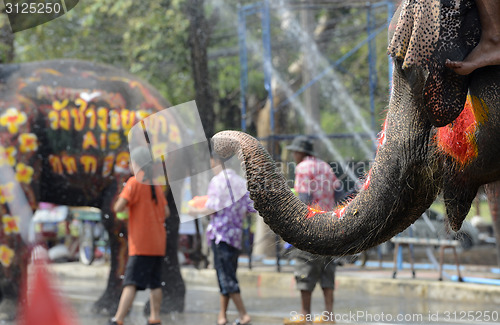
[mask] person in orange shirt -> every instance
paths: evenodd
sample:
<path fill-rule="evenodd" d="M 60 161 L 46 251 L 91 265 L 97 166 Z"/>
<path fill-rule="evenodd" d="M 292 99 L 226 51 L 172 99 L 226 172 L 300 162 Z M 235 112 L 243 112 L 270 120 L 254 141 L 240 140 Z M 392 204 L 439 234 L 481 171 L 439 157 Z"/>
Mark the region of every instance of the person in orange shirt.
<path fill-rule="evenodd" d="M 161 188 L 152 184 L 153 171 L 150 151 L 145 147 L 138 147 L 131 152 L 131 163 L 136 175 L 129 178 L 113 208 L 115 212 L 123 212 L 127 207 L 129 212 L 128 227 L 128 246 L 129 258 L 126 267 L 122 293 L 117 311 L 114 317 L 109 321 L 108 325 L 119 325 L 123 324 L 124 319 L 133 303 L 137 290 L 144 290 L 150 287 L 150 317 L 147 324 L 161 324 L 160 317 L 160 308 L 162 296 L 161 285 L 161 268 L 166 249 L 166 237 L 165 220 L 170 214 L 164 194 Z"/>

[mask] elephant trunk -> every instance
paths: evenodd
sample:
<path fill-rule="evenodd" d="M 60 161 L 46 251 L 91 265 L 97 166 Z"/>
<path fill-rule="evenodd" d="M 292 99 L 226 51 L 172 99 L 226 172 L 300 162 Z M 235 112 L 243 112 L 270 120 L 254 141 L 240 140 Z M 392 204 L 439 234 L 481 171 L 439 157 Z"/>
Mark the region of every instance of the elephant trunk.
<path fill-rule="evenodd" d="M 378 156 L 359 194 L 352 201 L 329 212 L 315 210 L 302 203 L 290 190 L 284 177 L 267 151 L 256 139 L 245 133 L 234 131 L 223 131 L 215 135 L 212 140 L 215 151 L 224 158 L 237 154 L 244 164 L 251 199 L 254 201 L 256 209 L 273 231 L 277 233 L 286 241 L 298 248 L 312 253 L 326 255 L 343 255 L 356 253 L 386 241 L 409 226 L 420 216 L 436 197 L 438 190 L 435 182 L 428 182 L 435 175 L 431 167 L 423 169 L 420 160 L 401 167 L 401 161 L 389 159 L 387 153 Z M 384 166 L 382 170 L 377 166 Z"/>

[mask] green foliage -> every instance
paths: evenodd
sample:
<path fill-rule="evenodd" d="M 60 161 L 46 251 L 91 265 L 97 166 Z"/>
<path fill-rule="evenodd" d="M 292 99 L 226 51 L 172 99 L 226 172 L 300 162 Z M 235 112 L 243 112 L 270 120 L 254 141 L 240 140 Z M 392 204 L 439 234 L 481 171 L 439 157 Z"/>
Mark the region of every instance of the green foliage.
<path fill-rule="evenodd" d="M 82 59 L 111 64 L 128 70 L 153 84 L 168 100 L 174 104 L 192 100 L 194 96 L 189 63 L 189 49 L 186 45 L 188 21 L 180 12 L 180 1 L 88 0 L 81 3 L 67 14 L 53 21 L 16 34 L 16 61 L 22 62 L 46 59 L 71 58 Z"/>
<path fill-rule="evenodd" d="M 87 0 L 80 3 L 69 13 L 53 21 L 16 34 L 16 62 L 63 58 L 75 58 L 107 63 L 128 70 L 151 83 L 173 104 L 189 101 L 195 97 L 193 86 L 188 38 L 189 23 L 184 10 L 187 0 L 138 1 L 134 0 Z M 257 1 L 245 0 L 234 2 L 205 0 L 205 14 L 210 23 L 210 30 L 200 32 L 209 33 L 209 73 L 215 100 L 216 129 L 240 128 L 240 65 L 238 53 L 238 5 L 253 4 Z M 313 16 L 317 23 L 321 20 L 328 22 L 326 29 L 318 38 L 318 48 L 329 64 L 341 58 L 366 37 L 366 7 L 345 7 L 332 9 L 327 7 L 315 9 Z M 292 92 L 302 86 L 299 73 L 289 71 L 289 67 L 303 56 L 300 42 L 286 28 L 276 10 L 271 8 L 271 33 L 274 73 L 290 85 Z M 360 107 L 362 117 L 371 126 L 369 91 L 368 47 L 364 45 L 335 69 L 353 101 Z M 261 15 L 249 15 L 247 21 L 248 77 L 247 98 L 254 97 L 261 106 L 268 95 L 264 86 Z M 386 53 L 386 32 L 382 31 L 375 39 L 377 76 L 378 86 L 375 93 L 375 133 L 380 129 L 388 99 L 388 61 Z M 349 115 L 339 113 L 341 103 L 337 101 L 335 94 L 321 87 L 318 98 L 320 104 L 321 126 L 325 133 L 365 132 L 353 118 L 354 129 L 347 128 L 345 120 Z M 288 119 L 276 122 L 286 124 L 287 133 L 303 132 L 304 124 L 298 112 L 288 107 Z M 376 28 L 386 23 L 388 13 L 382 8 L 375 12 Z M 356 156 L 355 147 L 346 145 L 345 153 L 349 156 Z M 300 21 L 298 10 L 290 10 L 294 20 Z M 321 65 L 313 77 L 328 67 Z M 330 82 L 323 77 L 320 82 Z M 311 60 L 306 52 L 305 60 Z"/>

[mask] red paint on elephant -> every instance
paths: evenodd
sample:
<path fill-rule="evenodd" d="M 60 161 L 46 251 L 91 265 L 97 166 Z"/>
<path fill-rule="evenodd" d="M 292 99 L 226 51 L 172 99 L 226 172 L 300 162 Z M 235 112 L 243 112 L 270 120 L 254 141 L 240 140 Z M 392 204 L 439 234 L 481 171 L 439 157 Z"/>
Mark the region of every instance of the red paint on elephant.
<path fill-rule="evenodd" d="M 448 155 L 454 158 L 459 164 L 464 165 L 477 157 L 478 153 L 475 134 L 478 126 L 486 120 L 488 112 L 487 108 L 482 100 L 476 97 L 468 96 L 464 109 L 457 119 L 452 123 L 438 129 L 437 138 L 438 147 Z"/>
<path fill-rule="evenodd" d="M 340 207 L 333 212 L 333 215 L 337 217 L 338 219 L 342 219 L 345 213 L 345 211 L 348 205 L 348 202 L 347 204 L 341 207 Z"/>
<path fill-rule="evenodd" d="M 308 214 L 306 215 L 306 219 L 312 218 L 313 217 L 318 214 L 321 214 L 329 212 L 327 211 L 321 210 L 320 208 L 316 208 L 309 206 L 308 207 Z M 337 218 L 341 219 L 345 213 L 345 208 L 346 210 L 347 206 L 343 206 L 343 207 L 336 210 L 333 213 L 334 216 L 337 216 Z"/>
<path fill-rule="evenodd" d="M 323 211 L 319 209 L 318 209 L 308 206 L 308 214 L 306 215 L 306 219 L 312 218 L 313 217 L 317 214 L 327 213 L 326 212 L 328 211 Z"/>
<path fill-rule="evenodd" d="M 382 131 L 379 133 L 377 149 L 383 146 L 386 142 L 387 120 L 385 120 L 383 126 Z M 317 214 L 325 213 L 328 211 L 324 211 L 319 208 L 313 207 L 308 206 L 308 214 L 306 215 L 306 219 L 313 217 Z M 343 217 L 348 204 L 343 205 L 345 206 L 340 207 L 333 212 L 333 215 L 340 219 Z M 362 186 L 362 190 L 367 190 L 371 182 L 371 176 L 372 170 L 370 169 L 366 179 Z"/>
<path fill-rule="evenodd" d="M 367 178 L 366 177 L 365 181 L 362 186 L 362 190 L 364 190 L 368 189 L 369 186 L 371 182 L 371 177 L 372 169 L 370 169 L 368 173 Z"/>
<path fill-rule="evenodd" d="M 384 146 L 387 140 L 387 133 L 388 123 L 387 119 L 386 119 L 383 124 L 382 129 L 378 136 L 378 140 L 377 151 L 383 146 Z M 372 174 L 372 169 L 370 169 L 364 182 L 361 188 L 363 190 L 367 190 L 371 182 Z"/>
<path fill-rule="evenodd" d="M 387 122 L 387 118 L 384 122 L 381 132 L 379 134 L 378 140 L 378 144 L 377 149 L 384 145 L 386 141 Z"/>

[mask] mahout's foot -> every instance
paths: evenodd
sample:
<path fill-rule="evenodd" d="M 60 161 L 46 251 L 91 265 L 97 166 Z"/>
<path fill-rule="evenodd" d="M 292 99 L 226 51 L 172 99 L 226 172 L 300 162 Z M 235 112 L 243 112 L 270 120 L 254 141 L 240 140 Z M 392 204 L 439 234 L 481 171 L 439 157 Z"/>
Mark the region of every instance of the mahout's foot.
<path fill-rule="evenodd" d="M 488 40 L 481 40 L 479 44 L 473 50 L 463 61 L 452 61 L 448 59 L 446 60 L 445 65 L 449 68 L 453 69 L 457 73 L 461 75 L 467 75 L 479 68 L 491 65 L 500 65 L 500 37 L 496 38 L 491 38 Z"/>

